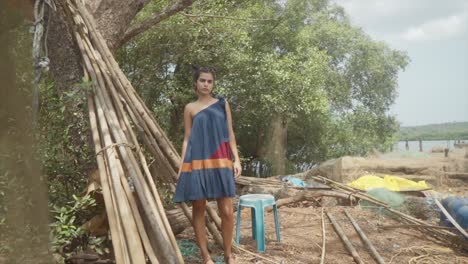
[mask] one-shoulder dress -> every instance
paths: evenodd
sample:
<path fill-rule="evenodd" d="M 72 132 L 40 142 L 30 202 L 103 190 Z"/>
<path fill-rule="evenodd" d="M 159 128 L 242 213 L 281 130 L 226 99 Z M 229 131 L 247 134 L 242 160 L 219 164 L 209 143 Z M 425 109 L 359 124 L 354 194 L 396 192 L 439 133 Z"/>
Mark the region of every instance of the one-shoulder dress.
<path fill-rule="evenodd" d="M 229 134 L 227 118 L 225 108 L 225 99 L 221 97 L 218 101 L 197 113 L 192 120 L 192 126 L 189 140 L 187 145 L 180 175 L 178 180 L 174 197 L 174 202 L 181 202 L 204 199 L 214 199 L 224 197 L 235 197 L 235 184 L 231 151 L 229 144 Z"/>

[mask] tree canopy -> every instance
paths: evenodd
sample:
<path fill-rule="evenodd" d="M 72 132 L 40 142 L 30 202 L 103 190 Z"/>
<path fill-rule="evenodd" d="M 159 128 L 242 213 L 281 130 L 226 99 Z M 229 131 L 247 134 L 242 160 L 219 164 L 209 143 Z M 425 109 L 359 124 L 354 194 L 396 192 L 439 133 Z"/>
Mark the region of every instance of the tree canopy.
<path fill-rule="evenodd" d="M 287 1 L 206 1 L 194 3 L 188 12 L 174 16 L 136 38 L 120 49 L 118 53 L 121 62 L 128 75 L 175 143 L 180 146 L 182 135 L 182 111 L 185 104 L 195 98 L 192 90 L 190 64 L 210 65 L 217 69 L 216 92 L 225 96 L 232 102 L 235 127 L 242 156 L 248 160 L 265 159 L 264 150 L 277 141 L 285 140 L 285 161 L 291 171 L 299 164 L 312 164 L 334 157 L 353 154 L 362 155 L 374 148 L 384 150 L 391 146 L 398 125 L 394 117 L 388 114 L 389 108 L 395 100 L 398 74 L 410 61 L 404 52 L 393 50 L 384 43 L 373 40 L 361 29 L 352 25 L 343 9 L 327 0 L 291 0 Z M 287 136 L 279 139 L 269 133 L 273 122 L 282 122 Z M 162 7 L 162 3 L 151 3 L 140 14 L 140 19 Z"/>

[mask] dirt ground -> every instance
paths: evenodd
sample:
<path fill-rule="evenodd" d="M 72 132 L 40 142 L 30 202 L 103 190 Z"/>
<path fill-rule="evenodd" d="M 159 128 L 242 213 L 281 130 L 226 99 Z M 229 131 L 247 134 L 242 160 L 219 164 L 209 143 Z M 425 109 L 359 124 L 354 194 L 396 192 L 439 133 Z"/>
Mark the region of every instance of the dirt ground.
<path fill-rule="evenodd" d="M 345 209 L 352 216 L 367 236 L 386 263 L 412 263 L 468 263 L 468 255 L 455 251 L 447 246 L 441 245 L 429 237 L 414 229 L 402 228 L 394 228 L 388 229 L 383 227 L 402 224 L 377 212 L 366 210 L 356 207 L 335 206 L 333 207 L 324 207 L 324 210 L 332 215 L 344 231 L 362 259 L 366 263 L 376 263 L 362 242 L 348 218 L 344 214 Z M 250 252 L 242 251 L 236 255 L 238 263 L 320 263 L 322 247 L 322 234 L 321 217 L 322 207 L 315 207 L 308 203 L 301 203 L 293 207 L 285 207 L 279 208 L 279 215 L 281 231 L 281 242 L 276 241 L 273 215 L 270 211 L 265 214 L 266 232 L 266 252 L 261 254 L 256 252 L 256 242 L 251 236 L 250 210 L 242 209 L 241 232 L 241 238 L 240 243 L 243 248 Z M 353 259 L 336 233 L 331 223 L 325 214 L 326 246 L 326 252 L 325 263 L 355 263 Z M 212 255 L 215 260 L 222 260 L 222 251 L 211 242 Z M 177 237 L 180 239 L 193 239 L 193 229 L 189 228 Z M 187 263 L 202 263 L 193 258 L 187 258 Z M 422 255 L 428 255 L 418 260 L 421 262 L 409 262 Z"/>
<path fill-rule="evenodd" d="M 345 209 L 354 218 L 386 263 L 468 263 L 468 253 L 458 251 L 449 245 L 444 245 L 418 230 L 406 227 L 388 228 L 393 225 L 400 225 L 401 223 L 372 208 L 341 206 L 327 206 L 321 207 L 309 202 L 304 201 L 278 209 L 281 229 L 281 242 L 276 241 L 273 215 L 271 211 L 265 214 L 266 234 L 266 252 L 261 254 L 256 252 L 256 243 L 251 236 L 250 210 L 246 209 L 242 210 L 241 233 L 241 239 L 240 243 L 243 249 L 236 255 L 238 263 L 320 263 L 322 247 L 322 232 L 321 217 L 322 209 L 332 215 L 344 231 L 362 259 L 364 263 L 376 263 L 354 229 L 351 223 L 344 213 Z M 428 177 L 428 182 L 440 197 L 452 195 L 468 197 L 468 189 L 466 181 L 443 177 L 444 166 L 446 171 L 468 172 L 468 159 L 464 159 L 464 152 L 454 150 L 448 158 L 443 157 L 443 153 L 432 153 L 412 158 L 407 158 L 386 156 L 374 157 L 360 163 L 377 164 L 371 160 L 378 160 L 377 165 L 384 174 L 389 172 L 388 168 L 398 168 L 411 166 L 415 169 L 405 173 L 395 170 L 394 175 L 408 174 Z M 326 235 L 326 252 L 325 263 L 355 263 L 351 255 L 347 250 L 335 231 L 329 219 L 324 214 Z M 210 247 L 213 259 L 218 263 L 222 263 L 222 251 L 210 238 Z M 184 239 L 194 243 L 193 228 L 189 228 L 177 236 L 178 239 Z M 438 212 L 432 212 L 432 218 L 424 220 L 431 224 L 438 224 Z M 195 254 L 186 258 L 186 263 L 201 263 L 200 259 Z M 371 172 L 371 166 L 367 166 L 361 173 Z M 381 163 L 387 163 L 387 172 Z M 358 173 L 355 166 L 351 173 Z M 347 159 L 348 165 L 353 162 Z"/>

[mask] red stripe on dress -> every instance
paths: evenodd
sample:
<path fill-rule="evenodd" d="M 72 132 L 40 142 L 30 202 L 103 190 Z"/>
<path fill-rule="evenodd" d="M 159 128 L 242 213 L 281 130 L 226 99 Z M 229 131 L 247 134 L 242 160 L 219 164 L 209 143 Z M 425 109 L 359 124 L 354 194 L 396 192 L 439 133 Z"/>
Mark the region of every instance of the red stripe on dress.
<path fill-rule="evenodd" d="M 232 160 L 231 155 L 231 150 L 228 142 L 222 142 L 216 152 L 211 156 L 210 155 L 209 159 L 223 159 L 223 158 L 227 159 Z"/>

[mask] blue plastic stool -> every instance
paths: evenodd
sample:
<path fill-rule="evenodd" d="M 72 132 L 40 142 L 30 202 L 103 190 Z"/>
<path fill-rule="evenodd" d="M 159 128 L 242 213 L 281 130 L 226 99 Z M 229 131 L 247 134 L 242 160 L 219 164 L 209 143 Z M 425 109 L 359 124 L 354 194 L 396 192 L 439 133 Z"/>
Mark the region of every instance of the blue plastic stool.
<path fill-rule="evenodd" d="M 242 207 L 251 207 L 252 231 L 252 235 L 253 239 L 257 241 L 257 252 L 265 252 L 265 236 L 264 213 L 264 208 L 268 206 L 273 206 L 275 224 L 276 234 L 277 241 L 280 242 L 280 229 L 277 211 L 277 208 L 275 200 L 273 196 L 268 194 L 247 194 L 240 197 L 238 204 L 237 214 L 236 233 L 236 242 L 239 246 L 240 238 L 240 233 L 241 211 Z"/>

